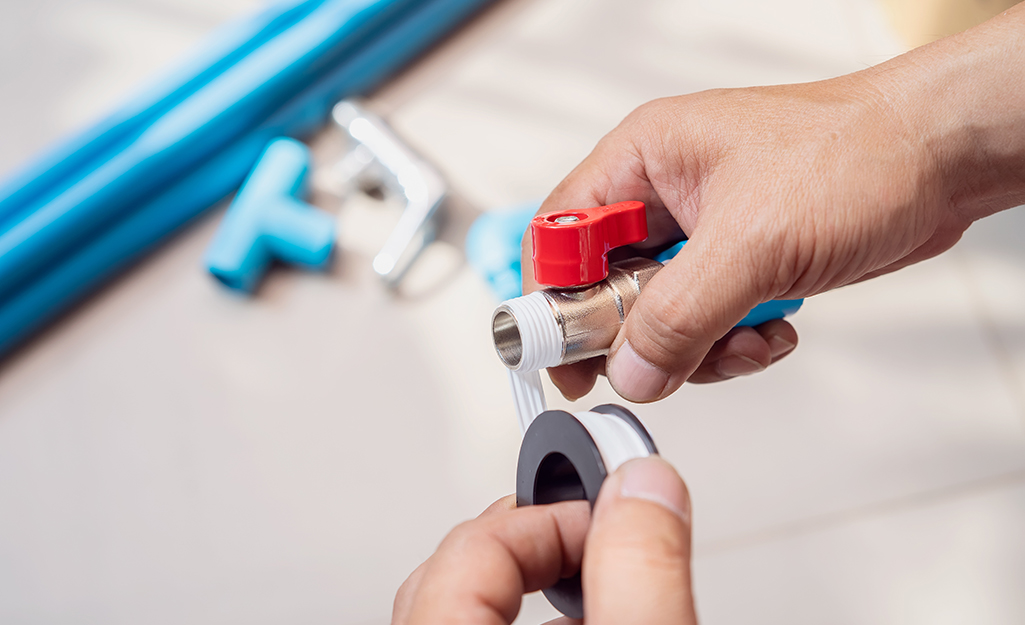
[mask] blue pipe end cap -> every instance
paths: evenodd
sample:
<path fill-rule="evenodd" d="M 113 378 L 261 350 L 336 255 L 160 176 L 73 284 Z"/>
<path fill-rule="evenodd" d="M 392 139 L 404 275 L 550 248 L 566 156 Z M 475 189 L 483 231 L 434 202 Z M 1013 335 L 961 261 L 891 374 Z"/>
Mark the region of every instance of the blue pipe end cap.
<path fill-rule="evenodd" d="M 335 240 L 335 224 L 332 216 L 300 200 L 305 190 L 304 183 L 309 170 L 309 151 L 301 142 L 280 137 L 269 144 L 232 203 L 206 253 L 205 262 L 208 269 L 216 278 L 229 287 L 248 292 L 255 290 L 271 262 L 275 260 L 312 269 L 324 269 L 328 265 Z"/>
<path fill-rule="evenodd" d="M 790 300 L 773 300 L 760 304 L 750 311 L 737 325 L 739 327 L 753 327 L 774 319 L 781 319 L 792 315 L 800 309 L 805 299 L 792 299 Z"/>

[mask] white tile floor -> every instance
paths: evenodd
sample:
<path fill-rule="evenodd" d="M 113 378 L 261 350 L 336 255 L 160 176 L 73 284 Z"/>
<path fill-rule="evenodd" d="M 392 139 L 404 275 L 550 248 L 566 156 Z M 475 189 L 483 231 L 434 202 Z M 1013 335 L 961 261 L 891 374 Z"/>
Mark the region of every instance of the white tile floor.
<path fill-rule="evenodd" d="M 217 219 L 204 220 L 0 366 L 0 623 L 385 623 L 395 588 L 451 527 L 511 490 L 518 438 L 503 371 L 490 349 L 487 324 L 494 302 L 450 242 L 433 245 L 400 298 L 389 297 L 372 279 L 368 262 L 384 223 L 364 204 L 341 212 L 343 250 L 330 276 L 277 272 L 253 302 L 227 295 L 202 273 L 198 262 Z M 695 508 L 696 584 L 703 623 L 1025 623 L 1025 247 L 1025 212 L 1019 209 L 975 225 L 950 254 L 889 277 L 813 299 L 796 319 L 803 345 L 788 361 L 760 376 L 715 386 L 687 388 L 669 401 L 636 409 L 691 487 Z M 901 50 L 873 0 L 733 1 L 512 0 L 502 3 L 374 98 L 372 104 L 445 172 L 459 193 L 454 232 L 476 212 L 541 197 L 630 109 L 653 97 L 719 86 L 810 80 L 853 71 Z M 256 6 L 256 1 L 27 0 L 0 4 L 0 172 L 94 115 L 221 20 Z M 531 596 L 520 621 L 538 622 L 553 612 Z M 614 399 L 605 385 L 581 402 L 591 405 Z"/>

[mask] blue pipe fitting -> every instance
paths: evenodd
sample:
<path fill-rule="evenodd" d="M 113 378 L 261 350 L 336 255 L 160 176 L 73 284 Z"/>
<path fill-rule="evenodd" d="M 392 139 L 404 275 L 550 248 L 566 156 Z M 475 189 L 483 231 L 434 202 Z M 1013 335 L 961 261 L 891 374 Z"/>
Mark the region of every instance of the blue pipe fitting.
<path fill-rule="evenodd" d="M 540 201 L 506 210 L 484 213 L 472 224 L 468 232 L 466 242 L 466 254 L 468 262 L 487 282 L 500 301 L 522 296 L 521 244 L 525 233 L 531 221 L 540 207 Z"/>
<path fill-rule="evenodd" d="M 298 199 L 303 193 L 306 176 L 309 170 L 309 151 L 302 143 L 288 138 L 279 138 L 270 143 L 229 208 L 219 229 L 206 254 L 205 261 L 210 272 L 219 280 L 231 288 L 253 292 L 273 259 L 314 269 L 325 269 L 330 258 L 335 238 L 335 223 L 331 216 Z"/>

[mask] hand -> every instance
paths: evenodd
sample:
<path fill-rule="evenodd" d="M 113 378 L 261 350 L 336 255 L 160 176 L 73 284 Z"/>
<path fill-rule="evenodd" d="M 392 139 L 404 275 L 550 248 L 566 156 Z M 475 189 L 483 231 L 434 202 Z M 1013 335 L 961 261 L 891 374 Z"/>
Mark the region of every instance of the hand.
<path fill-rule="evenodd" d="M 806 297 L 898 269 L 939 254 L 954 244 L 974 219 L 1025 201 L 1025 82 L 1023 78 L 1025 6 L 1020 6 L 982 26 L 858 73 L 817 83 L 708 92 L 653 101 L 632 112 L 552 193 L 539 212 L 604 205 L 625 200 L 642 200 L 648 205 L 649 249 L 689 236 L 688 245 L 647 285 L 612 346 L 607 362 L 594 360 L 549 370 L 554 383 L 572 400 L 587 394 L 599 373 L 606 371 L 614 390 L 629 401 L 644 402 L 665 398 L 686 382 L 710 382 L 759 371 L 790 353 L 798 343 L 795 329 L 785 321 L 772 321 L 756 328 L 732 328 L 754 306 L 769 299 Z M 524 248 L 525 292 L 538 288 L 531 277 L 529 239 Z"/>
<path fill-rule="evenodd" d="M 635 622 L 653 625 L 691 625 L 696 623 L 690 576 L 690 505 L 685 485 L 670 465 L 656 456 L 630 461 L 606 479 L 591 516 L 585 501 L 516 508 L 512 495 L 495 503 L 477 519 L 460 525 L 446 537 L 436 552 L 407 579 L 398 592 L 394 606 L 393 625 L 428 623 L 509 624 L 517 617 L 522 594 L 542 589 L 580 570 L 582 561 L 586 624 Z"/>

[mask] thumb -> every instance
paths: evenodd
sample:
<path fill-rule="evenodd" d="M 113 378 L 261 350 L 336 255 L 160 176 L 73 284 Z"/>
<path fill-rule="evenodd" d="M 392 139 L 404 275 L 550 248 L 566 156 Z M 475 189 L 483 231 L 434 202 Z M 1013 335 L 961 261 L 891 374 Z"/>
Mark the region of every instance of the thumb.
<path fill-rule="evenodd" d="M 755 306 L 761 302 L 766 292 L 756 272 L 763 268 L 750 261 L 750 254 L 740 246 L 715 242 L 724 240 L 714 237 L 693 238 L 646 286 L 629 313 L 611 350 L 606 373 L 612 386 L 625 399 L 636 402 L 654 401 L 670 395 L 692 375 L 715 342 L 721 338 Z"/>
<path fill-rule="evenodd" d="M 585 545 L 582 572 L 586 622 L 590 625 L 609 623 L 630 623 L 692 625 L 696 623 L 690 572 L 690 550 L 691 536 L 689 496 L 683 481 L 668 463 L 656 456 L 628 461 L 608 478 L 603 486 L 592 515 L 592 522 Z"/>

